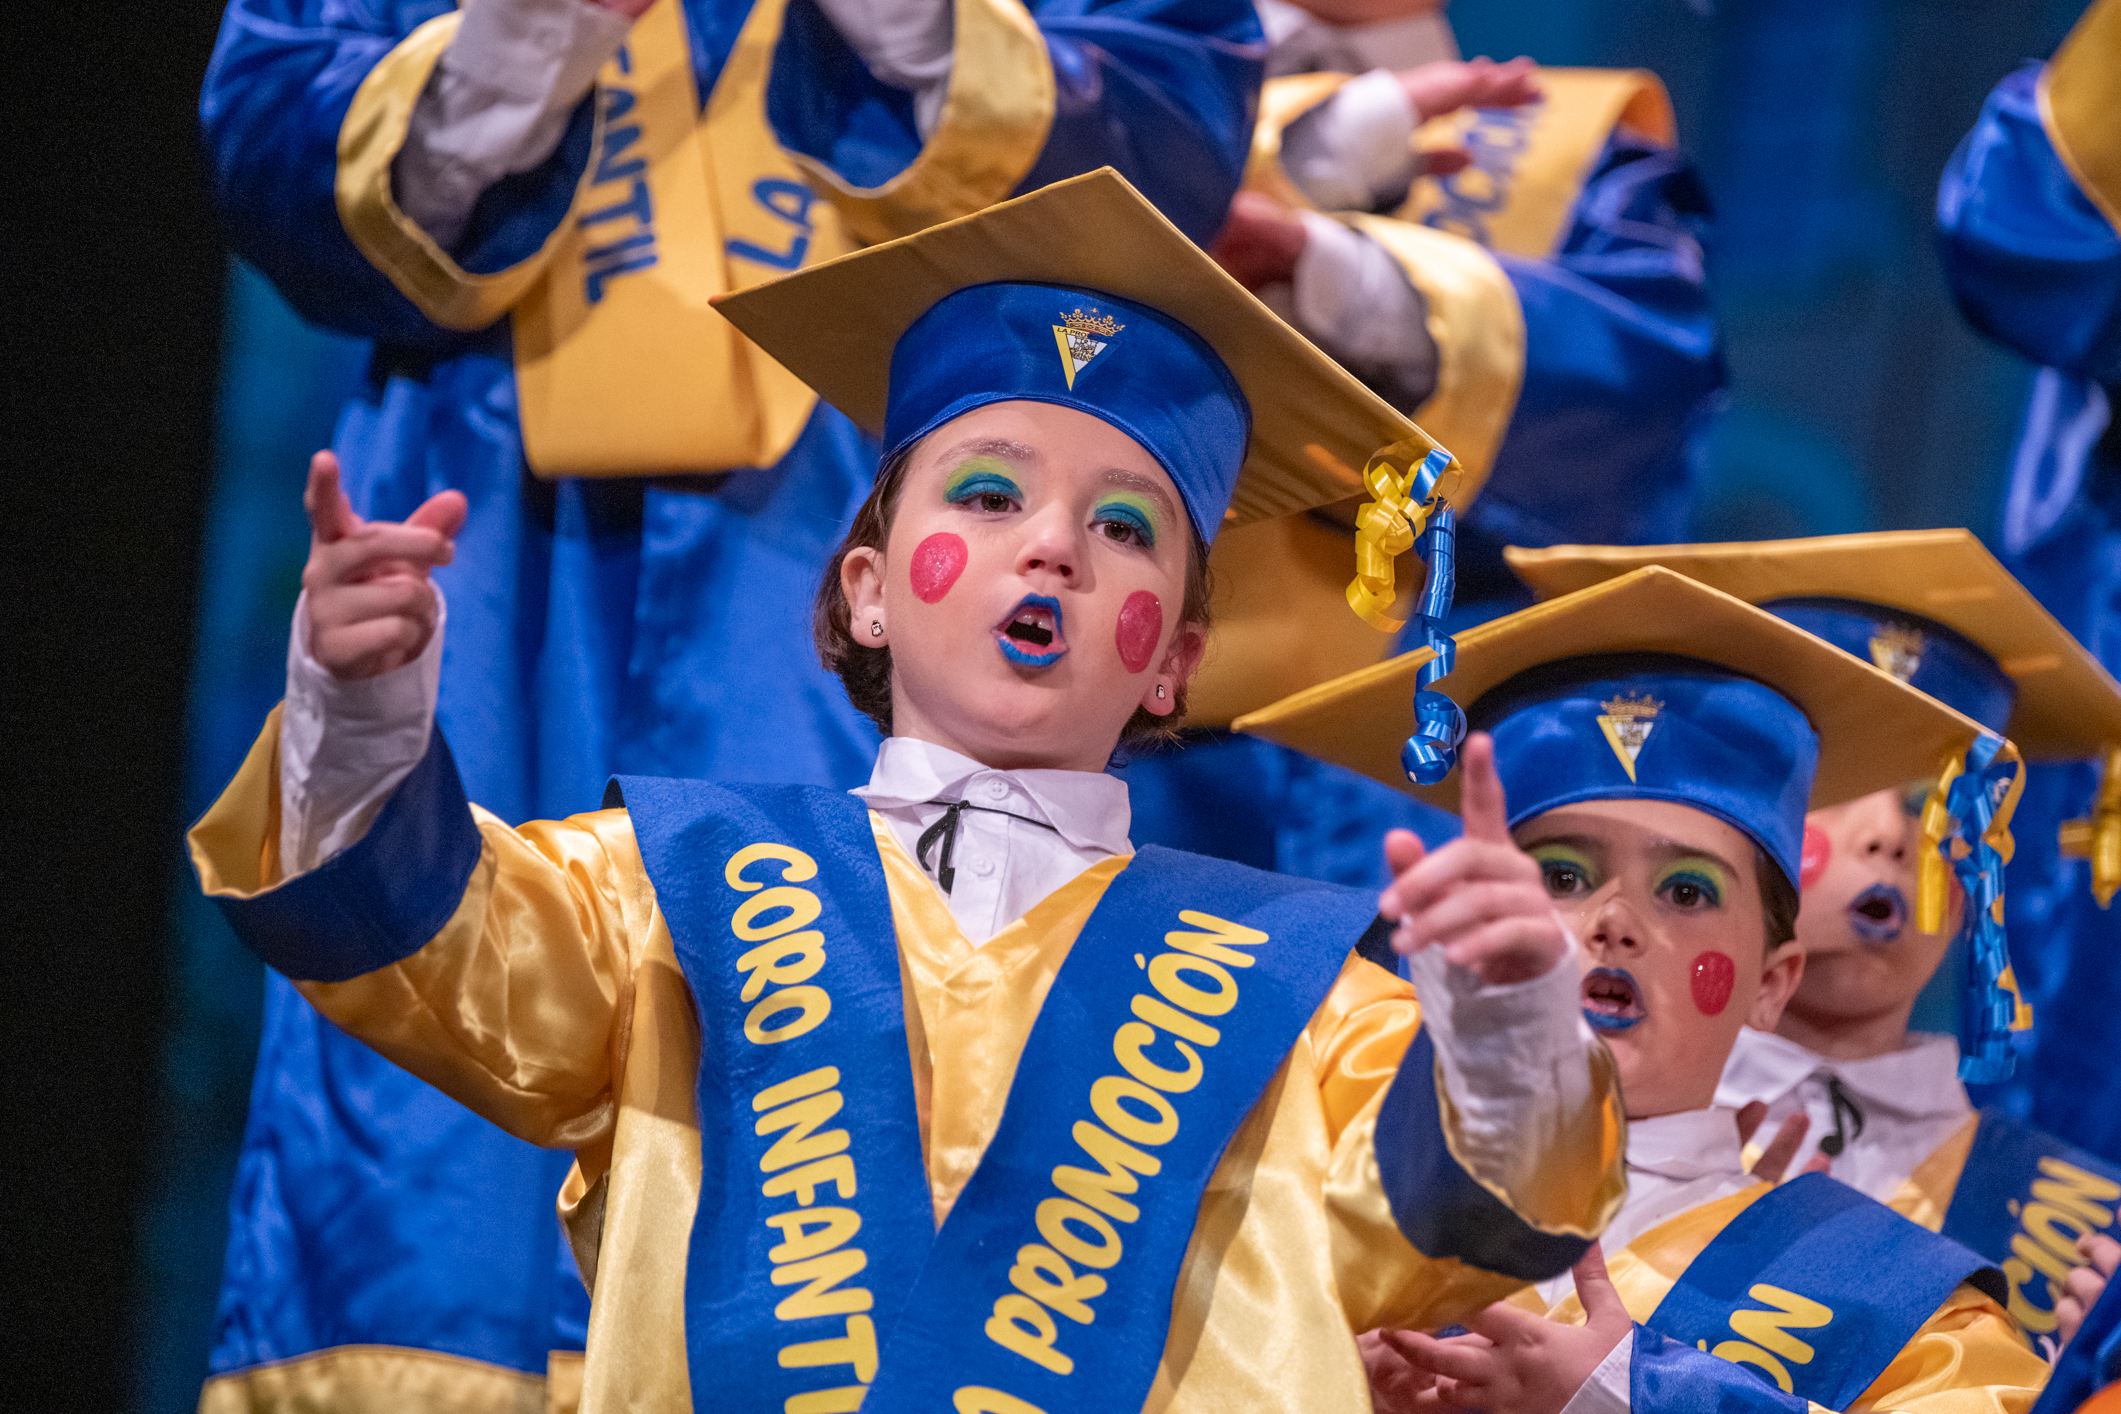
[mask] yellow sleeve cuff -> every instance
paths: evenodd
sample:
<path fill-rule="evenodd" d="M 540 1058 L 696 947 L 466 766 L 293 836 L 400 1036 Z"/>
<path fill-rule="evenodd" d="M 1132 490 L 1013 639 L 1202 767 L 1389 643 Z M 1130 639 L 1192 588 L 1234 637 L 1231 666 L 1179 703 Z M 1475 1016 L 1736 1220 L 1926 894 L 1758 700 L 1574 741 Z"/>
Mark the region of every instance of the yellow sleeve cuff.
<path fill-rule="evenodd" d="M 1465 469 L 1459 501 L 1470 503 L 1487 477 L 1520 393 L 1525 361 L 1526 337 L 1523 313 L 1513 286 L 1493 255 L 1469 239 L 1391 217 L 1358 215 L 1346 218 L 1395 257 L 1428 304 L 1428 329 L 1439 355 L 1437 389 L 1415 413 L 1416 420 L 1438 444 L 1450 448 Z"/>
<path fill-rule="evenodd" d="M 2121 231 L 2121 0 L 2095 0 L 2044 70 L 2037 91 L 2042 121 L 2057 153 L 2083 192 L 2117 229 Z"/>
<path fill-rule="evenodd" d="M 434 323 L 453 330 L 484 328 L 508 312 L 540 276 L 569 223 L 561 222 L 532 257 L 492 274 L 473 274 L 459 265 L 397 205 L 391 190 L 391 166 L 404 144 L 414 108 L 435 67 L 457 32 L 462 15 L 453 11 L 419 26 L 383 58 L 361 83 L 339 132 L 335 199 L 343 226 L 355 247 Z"/>
<path fill-rule="evenodd" d="M 1046 45 L 1038 27 L 1018 0 L 956 0 L 953 65 L 940 118 L 919 154 L 903 171 L 877 188 L 852 187 L 826 164 L 805 154 L 790 153 L 812 185 L 839 209 L 849 234 L 864 244 L 876 244 L 976 212 L 1006 197 L 1024 180 L 1042 151 L 1055 113 L 1056 86 Z"/>
<path fill-rule="evenodd" d="M 234 778 L 201 819 L 188 832 L 185 842 L 205 895 L 244 900 L 255 896 L 279 881 L 278 847 L 280 808 L 278 753 L 282 707 L 275 705 Z"/>

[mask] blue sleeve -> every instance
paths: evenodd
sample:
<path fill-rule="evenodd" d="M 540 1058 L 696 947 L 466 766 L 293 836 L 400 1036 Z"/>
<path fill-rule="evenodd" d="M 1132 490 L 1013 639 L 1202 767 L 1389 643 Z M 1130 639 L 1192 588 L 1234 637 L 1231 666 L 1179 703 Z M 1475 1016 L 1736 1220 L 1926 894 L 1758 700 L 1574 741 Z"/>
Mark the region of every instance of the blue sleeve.
<path fill-rule="evenodd" d="M 1684 539 L 1692 478 L 1692 442 L 1705 426 L 1726 376 L 1705 273 L 1702 244 L 1710 218 L 1709 202 L 1692 164 L 1682 152 L 1617 136 L 1608 144 L 1577 202 L 1571 226 L 1551 258 L 1498 257 L 1519 296 L 1526 324 L 1526 363 L 1520 397 L 1485 488 L 1461 537 L 1461 571 L 1479 584 L 1483 559 L 1496 560 L 1502 544 L 1647 543 Z"/>
<path fill-rule="evenodd" d="M 247 898 L 213 898 L 238 937 L 270 967 L 296 981 L 341 982 L 395 964 L 417 952 L 441 931 L 460 905 L 482 853 L 482 841 L 451 754 L 437 726 L 422 759 L 394 791 L 362 838 L 314 870 Z"/>
<path fill-rule="evenodd" d="M 1808 1402 L 1782 1391 L 1760 1374 L 1692 1347 L 1682 1345 L 1651 1329 L 1636 1325 L 1630 1367 L 1630 1408 L 1637 1411 L 1687 1410 L 1692 1414 L 1807 1414 Z"/>
<path fill-rule="evenodd" d="M 267 275 L 305 319 L 355 336 L 448 350 L 473 337 L 446 331 L 428 321 L 353 245 L 341 223 L 334 196 L 339 132 L 356 91 L 372 69 L 419 24 L 455 8 L 446 0 L 232 0 L 225 14 L 203 89 L 200 111 L 210 184 L 233 248 Z M 583 102 L 556 152 L 539 169 L 506 178 L 480 196 L 465 234 L 451 254 L 466 270 L 483 273 L 501 269 L 533 254 L 567 210 L 588 154 L 593 123 L 589 99 Z"/>
<path fill-rule="evenodd" d="M 2041 65 L 2030 64 L 2009 76 L 1991 93 L 1976 124 L 1954 153 L 1938 189 L 1937 235 L 1946 277 L 1962 313 L 1976 329 L 2039 364 L 2056 367 L 2111 387 L 2121 380 L 2121 235 L 2080 189 L 2058 156 L 2037 112 L 2036 91 Z"/>
<path fill-rule="evenodd" d="M 1049 49 L 1057 86 L 1056 113 L 1044 147 L 1019 191 L 1028 191 L 1108 164 L 1116 168 L 1195 241 L 1205 244 L 1220 230 L 1244 170 L 1263 72 L 1264 38 L 1248 0 L 1031 0 L 1029 7 Z M 910 94 L 875 81 L 811 0 L 791 0 L 776 59 L 768 110 L 781 142 L 832 167 L 852 184 L 874 188 L 904 169 L 921 150 Z"/>

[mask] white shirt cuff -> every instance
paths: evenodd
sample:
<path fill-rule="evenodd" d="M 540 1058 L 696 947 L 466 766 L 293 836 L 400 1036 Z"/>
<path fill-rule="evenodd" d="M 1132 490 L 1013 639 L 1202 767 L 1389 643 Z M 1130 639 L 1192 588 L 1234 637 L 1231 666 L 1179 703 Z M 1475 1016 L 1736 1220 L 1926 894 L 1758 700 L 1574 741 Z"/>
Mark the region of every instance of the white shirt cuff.
<path fill-rule="evenodd" d="M 1628 1336 L 1619 1341 L 1563 1408 L 1560 1414 L 1628 1414 L 1631 1408 L 1631 1370 L 1635 1333 L 1632 1329 Z"/>
<path fill-rule="evenodd" d="M 1327 353 L 1344 364 L 1392 368 L 1417 379 L 1433 382 L 1435 349 L 1426 327 L 1426 308 L 1403 268 L 1380 244 L 1345 224 L 1313 211 L 1299 212 L 1307 236 L 1293 276 L 1293 305 L 1297 326 Z"/>
<path fill-rule="evenodd" d="M 622 15 L 584 0 L 481 0 L 465 8 L 462 22 L 415 106 L 404 145 L 393 166 L 393 189 L 400 208 L 446 249 L 459 240 L 480 193 L 503 176 L 533 169 L 553 153 L 575 108 L 594 86 L 596 75 L 625 42 L 632 23 Z"/>
<path fill-rule="evenodd" d="M 1417 172 L 1419 160 L 1412 147 L 1417 117 L 1396 74 L 1383 68 L 1371 70 L 1341 87 L 1330 99 L 1300 116 L 1284 131 L 1281 154 L 1284 171 L 1313 204 L 1324 211 L 1373 210 L 1402 199 Z"/>
<path fill-rule="evenodd" d="M 827 18 L 879 82 L 913 93 L 919 130 L 925 138 L 939 118 L 952 67 L 954 48 L 954 13 L 951 0 L 818 0 Z"/>
<path fill-rule="evenodd" d="M 1443 1086 L 1458 1119 L 1459 1156 L 1477 1179 L 1515 1197 L 1535 1190 L 1538 1164 L 1554 1151 L 1548 1137 L 1567 1133 L 1592 1101 L 1592 1055 L 1597 1043 L 1581 1015 L 1579 947 L 1571 935 L 1562 958 L 1543 976 L 1512 984 L 1484 985 L 1472 970 L 1448 963 L 1440 948 L 1427 948 L 1408 959 L 1408 969 L 1421 1003 L 1423 1023 L 1436 1049 Z"/>
<path fill-rule="evenodd" d="M 419 658 L 391 672 L 356 680 L 340 680 L 311 656 L 306 591 L 296 605 L 288 653 L 286 690 L 281 719 L 280 774 L 281 807 L 280 850 L 282 879 L 311 871 L 360 840 L 389 796 L 425 755 L 434 725 L 447 605 L 438 586 L 435 630 Z"/>

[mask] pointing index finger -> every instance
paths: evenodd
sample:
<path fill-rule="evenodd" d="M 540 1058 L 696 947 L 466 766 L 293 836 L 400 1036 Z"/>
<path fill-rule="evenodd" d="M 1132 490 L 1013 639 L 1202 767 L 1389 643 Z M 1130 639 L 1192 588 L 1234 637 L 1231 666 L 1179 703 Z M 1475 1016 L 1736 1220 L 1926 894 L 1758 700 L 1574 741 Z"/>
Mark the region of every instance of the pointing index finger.
<path fill-rule="evenodd" d="M 335 543 L 361 528 L 363 522 L 354 512 L 340 482 L 340 468 L 336 456 L 331 451 L 318 451 L 311 459 L 304 496 L 304 505 L 311 521 L 314 539 L 321 544 Z"/>
<path fill-rule="evenodd" d="M 1507 810 L 1503 788 L 1495 768 L 1493 738 L 1485 733 L 1474 733 L 1467 738 L 1462 754 L 1461 814 L 1466 838 L 1505 844 L 1513 844 L 1507 828 Z"/>

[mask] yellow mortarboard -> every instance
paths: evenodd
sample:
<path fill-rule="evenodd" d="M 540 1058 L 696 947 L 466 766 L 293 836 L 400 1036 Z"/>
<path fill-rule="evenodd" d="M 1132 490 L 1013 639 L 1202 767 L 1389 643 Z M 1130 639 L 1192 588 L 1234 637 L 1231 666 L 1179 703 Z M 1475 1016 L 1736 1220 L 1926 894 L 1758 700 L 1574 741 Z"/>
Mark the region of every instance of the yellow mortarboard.
<path fill-rule="evenodd" d="M 1068 287 L 1133 301 L 1177 322 L 1209 346 L 1236 380 L 1251 408 L 1250 440 L 1222 525 L 1234 538 L 1215 537 L 1218 630 L 1194 689 L 1195 720 L 1212 723 L 1389 650 L 1391 635 L 1351 615 L 1349 576 L 1364 534 L 1313 524 L 1298 514 L 1398 486 L 1438 449 L 1427 435 L 1265 307 L 1111 169 L 1100 169 L 909 236 L 853 253 L 716 300 L 717 310 L 859 426 L 879 435 L 887 423 L 892 355 L 902 335 L 944 298 L 982 284 L 1017 283 Z M 1281 603 L 1294 593 L 1317 599 L 1316 652 L 1300 660 L 1285 652 L 1248 655 L 1242 641 L 1248 606 Z M 1423 575 L 1409 536 L 1379 538 L 1370 557 L 1373 619 L 1391 621 L 1390 604 L 1421 590 Z M 1255 550 L 1309 531 L 1341 547 L 1335 572 L 1295 576 L 1284 560 Z M 1446 452 L 1431 465 L 1436 493 L 1462 509 L 1476 489 Z M 1423 523 L 1417 501 L 1370 514 L 1371 524 L 1419 530 Z"/>
<path fill-rule="evenodd" d="M 1697 660 L 1772 688 L 1800 709 L 1818 736 L 1818 764 L 1809 799 L 1816 809 L 1931 773 L 1945 755 L 1960 753 L 1982 732 L 1980 725 L 1878 669 L 1747 603 L 1664 569 L 1653 566 L 1458 633 L 1454 669 L 1432 685 L 1464 708 L 1520 674 L 1566 660 L 1619 654 L 1660 654 Z M 1442 808 L 1457 809 L 1459 783 L 1455 773 L 1438 786 L 1414 787 L 1401 769 L 1399 754 L 1419 670 L 1434 654 L 1425 648 L 1313 687 L 1237 720 L 1237 728 L 1360 772 Z"/>
<path fill-rule="evenodd" d="M 2090 758 L 2121 742 L 2121 686 L 1967 529 L 1852 534 L 1791 540 L 1652 546 L 1559 546 L 1535 551 L 1512 547 L 1504 553 L 1513 570 L 1542 598 L 1565 594 L 1650 565 L 1661 565 L 1753 604 L 1803 598 L 1839 599 L 1880 606 L 1940 624 L 1977 646 L 2018 686 L 2005 733 L 2029 759 Z M 1890 656 L 1883 645 L 1870 651 L 1881 660 Z"/>

